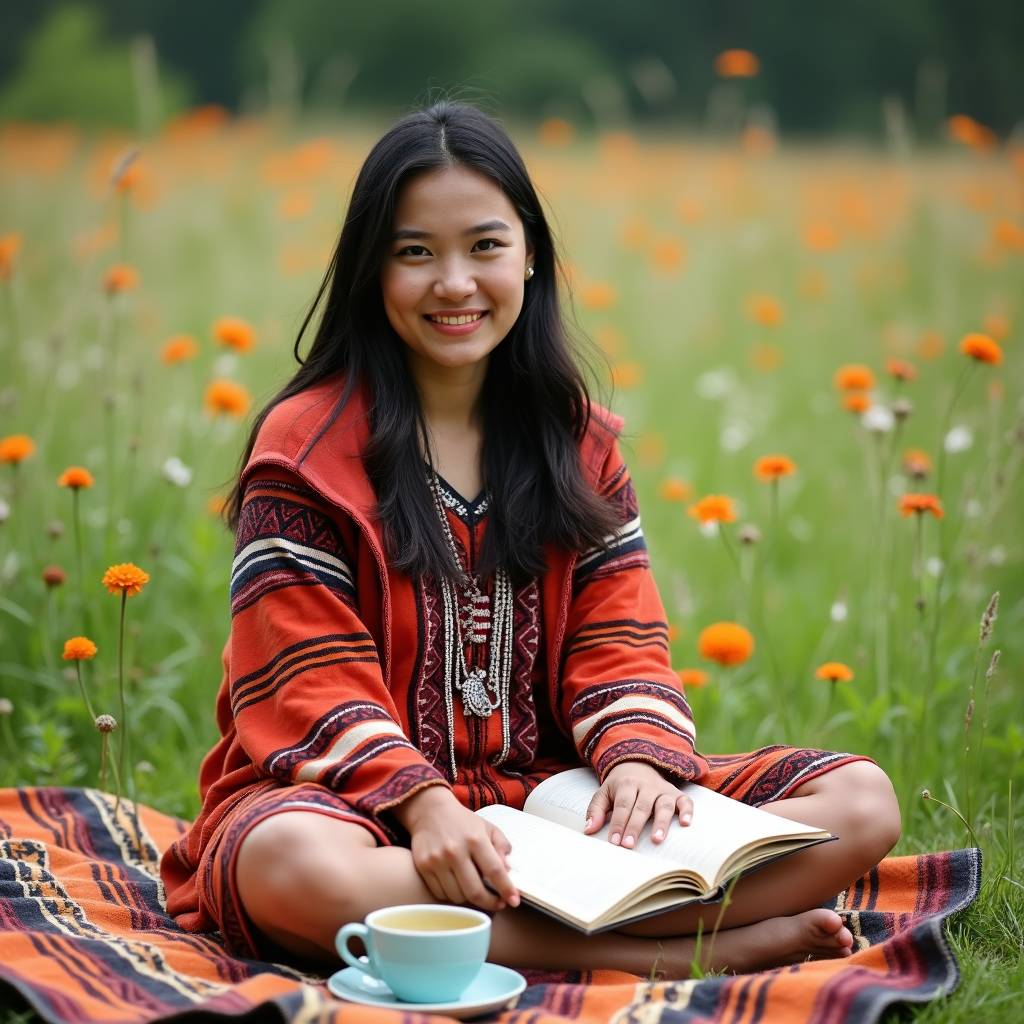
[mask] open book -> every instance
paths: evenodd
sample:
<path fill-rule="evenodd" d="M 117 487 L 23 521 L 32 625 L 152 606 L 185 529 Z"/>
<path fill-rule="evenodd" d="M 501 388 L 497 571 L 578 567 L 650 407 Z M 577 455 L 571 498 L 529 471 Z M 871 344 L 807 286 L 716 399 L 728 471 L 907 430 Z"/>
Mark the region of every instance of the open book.
<path fill-rule="evenodd" d="M 730 881 L 738 875 L 784 855 L 834 838 L 829 832 L 765 812 L 692 783 L 680 788 L 694 803 L 692 824 L 683 828 L 675 817 L 662 843 L 650 839 L 651 821 L 646 824 L 633 850 L 608 843 L 609 823 L 592 835 L 583 835 L 587 809 L 599 782 L 589 767 L 564 771 L 542 782 L 530 793 L 522 811 L 500 804 L 487 806 L 475 812 L 499 828 L 511 842 L 510 875 L 524 902 L 589 935 L 695 902 L 719 899 Z"/>

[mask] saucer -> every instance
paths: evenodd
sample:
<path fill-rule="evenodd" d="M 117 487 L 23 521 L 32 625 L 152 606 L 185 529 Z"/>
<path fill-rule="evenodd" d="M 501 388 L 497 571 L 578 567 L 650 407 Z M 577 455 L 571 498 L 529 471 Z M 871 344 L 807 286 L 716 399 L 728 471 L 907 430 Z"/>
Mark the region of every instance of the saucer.
<path fill-rule="evenodd" d="M 516 971 L 496 964 L 484 963 L 480 971 L 460 997 L 454 1001 L 430 1003 L 409 1002 L 398 999 L 384 983 L 351 966 L 339 971 L 328 979 L 327 985 L 332 994 L 342 999 L 367 1005 L 429 1013 L 441 1013 L 459 1019 L 466 1019 L 489 1012 L 505 1008 L 526 989 L 526 979 Z"/>

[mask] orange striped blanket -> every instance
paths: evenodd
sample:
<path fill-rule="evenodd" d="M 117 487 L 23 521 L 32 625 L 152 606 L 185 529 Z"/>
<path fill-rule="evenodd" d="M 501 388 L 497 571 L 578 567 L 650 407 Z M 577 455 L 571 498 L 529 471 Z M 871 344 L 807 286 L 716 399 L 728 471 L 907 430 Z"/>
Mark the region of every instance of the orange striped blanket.
<path fill-rule="evenodd" d="M 234 1018 L 258 1007 L 276 1008 L 284 1020 L 338 1024 L 424 1024 L 431 1017 L 339 1003 L 330 996 L 322 979 L 284 966 L 228 956 L 216 935 L 183 932 L 166 913 L 158 866 L 161 852 L 186 830 L 186 823 L 141 806 L 137 835 L 125 801 L 115 817 L 113 797 L 94 789 L 24 788 L 0 790 L 0 1007 L 29 1007 L 47 1022 L 156 1022 L 191 1011 Z M 857 952 L 845 960 L 818 961 L 746 976 L 715 977 L 698 981 L 650 983 L 633 975 L 604 971 L 551 974 L 526 971 L 530 984 L 514 1008 L 494 1017 L 503 1024 L 553 1024 L 640 1020 L 647 1024 L 695 1024 L 699 1022 L 874 1022 L 886 1006 L 897 1001 L 923 1002 L 951 992 L 958 980 L 958 968 L 942 929 L 945 919 L 974 900 L 980 883 L 980 852 L 969 850 L 888 859 L 835 901 L 855 937 Z"/>

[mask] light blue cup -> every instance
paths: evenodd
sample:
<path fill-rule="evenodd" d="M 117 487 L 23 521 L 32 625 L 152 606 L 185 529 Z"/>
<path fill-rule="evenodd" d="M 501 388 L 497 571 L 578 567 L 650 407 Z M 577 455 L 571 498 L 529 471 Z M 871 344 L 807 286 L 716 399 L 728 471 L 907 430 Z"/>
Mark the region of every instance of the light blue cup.
<path fill-rule="evenodd" d="M 363 923 L 349 923 L 339 929 L 335 941 L 339 954 L 351 966 L 385 983 L 398 998 L 405 1001 L 431 1003 L 457 1000 L 477 975 L 486 960 L 490 940 L 491 920 L 481 911 L 468 907 L 431 904 L 415 904 L 383 908 L 370 913 Z M 367 948 L 367 958 L 357 958 L 348 947 L 352 936 L 358 936 Z"/>

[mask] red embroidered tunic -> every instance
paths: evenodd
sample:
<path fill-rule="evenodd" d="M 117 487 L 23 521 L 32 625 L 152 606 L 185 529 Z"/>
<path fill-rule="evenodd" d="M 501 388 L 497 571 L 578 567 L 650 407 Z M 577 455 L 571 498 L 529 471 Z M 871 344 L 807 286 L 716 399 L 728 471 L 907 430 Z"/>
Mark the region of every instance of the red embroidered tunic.
<path fill-rule="evenodd" d="M 308 784 L 343 800 L 384 841 L 400 840 L 402 829 L 388 811 L 423 787 L 444 784 L 470 809 L 500 801 L 520 808 L 532 787 L 553 773 L 586 763 L 603 779 L 612 766 L 624 760 L 646 760 L 678 782 L 699 779 L 707 772 L 706 760 L 695 752 L 692 716 L 670 662 L 666 616 L 651 574 L 632 485 L 615 439 L 622 420 L 596 406 L 580 452 L 587 479 L 621 511 L 621 525 L 604 548 L 581 553 L 548 551 L 546 574 L 515 590 L 509 750 L 502 762 L 502 711 L 483 719 L 464 715 L 459 694 L 454 695 L 456 781 L 450 777 L 452 753 L 444 697 L 443 606 L 438 588 L 389 570 L 375 516 L 375 497 L 359 457 L 368 436 L 365 404 L 357 391 L 340 415 L 334 415 L 343 382 L 335 378 L 277 405 L 265 422 L 243 476 L 244 495 L 231 582 L 232 627 L 223 657 L 224 675 L 216 701 L 221 739 L 203 761 L 200 776 L 203 810 L 191 829 L 166 852 L 161 866 L 171 914 L 192 931 L 215 927 L 199 892 L 198 865 L 237 815 L 269 789 Z M 488 522 L 485 498 L 470 503 L 446 485 L 441 490 L 453 532 L 472 569 Z M 486 666 L 490 653 L 485 643 L 466 653 Z"/>

